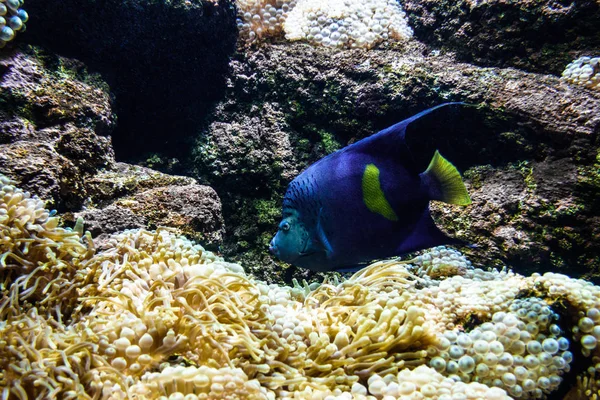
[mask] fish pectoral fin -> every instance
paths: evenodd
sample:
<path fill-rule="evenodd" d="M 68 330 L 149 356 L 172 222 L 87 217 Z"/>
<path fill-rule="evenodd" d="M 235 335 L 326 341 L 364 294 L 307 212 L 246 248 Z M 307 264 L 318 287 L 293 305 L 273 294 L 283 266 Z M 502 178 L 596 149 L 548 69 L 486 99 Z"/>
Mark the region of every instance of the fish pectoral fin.
<path fill-rule="evenodd" d="M 330 259 L 333 255 L 333 249 L 323 227 L 323 208 L 321 207 L 319 211 L 317 226 L 317 237 L 320 243 L 322 248 L 325 252 L 328 259 Z"/>
<path fill-rule="evenodd" d="M 471 204 L 471 200 L 460 174 L 454 165 L 446 160 L 437 149 L 428 167 L 422 175 L 426 177 L 426 183 L 429 190 L 430 198 L 434 200 L 439 200 L 450 204 L 461 205 L 467 205 Z"/>

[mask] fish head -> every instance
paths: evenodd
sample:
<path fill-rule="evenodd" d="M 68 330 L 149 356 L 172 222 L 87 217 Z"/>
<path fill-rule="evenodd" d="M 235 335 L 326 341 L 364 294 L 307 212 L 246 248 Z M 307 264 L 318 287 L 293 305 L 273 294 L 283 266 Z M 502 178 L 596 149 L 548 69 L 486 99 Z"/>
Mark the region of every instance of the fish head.
<path fill-rule="evenodd" d="M 269 248 L 270 252 L 283 261 L 294 264 L 296 260 L 302 256 L 305 251 L 310 240 L 310 236 L 308 231 L 302 222 L 297 210 L 284 210 L 283 217 L 278 227 L 278 231 L 270 243 Z"/>
<path fill-rule="evenodd" d="M 298 211 L 288 209 L 283 212 L 283 218 L 279 225 L 278 231 L 275 236 L 271 241 L 269 247 L 270 252 L 283 261 L 296 266 L 316 271 L 325 271 L 330 270 L 326 252 L 315 237 L 314 229 L 311 230 L 302 219 Z"/>

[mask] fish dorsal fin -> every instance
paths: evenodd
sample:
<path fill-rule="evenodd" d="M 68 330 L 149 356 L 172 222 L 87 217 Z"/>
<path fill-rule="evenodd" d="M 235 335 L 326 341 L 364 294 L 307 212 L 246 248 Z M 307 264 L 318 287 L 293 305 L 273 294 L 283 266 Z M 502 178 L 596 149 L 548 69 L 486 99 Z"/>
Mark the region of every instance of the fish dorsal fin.
<path fill-rule="evenodd" d="M 407 128 L 412 125 L 416 121 L 423 118 L 441 108 L 454 105 L 461 105 L 465 103 L 452 102 L 438 105 L 422 111 L 406 119 L 388 127 L 374 134 L 348 146 L 327 157 L 334 157 L 340 153 L 351 152 L 359 152 L 363 154 L 369 154 L 377 156 L 387 155 L 401 158 L 406 160 L 406 166 L 410 169 L 412 164 L 413 156 L 412 151 L 407 142 Z M 412 135 L 422 138 L 422 132 L 413 132 Z M 418 174 L 422 169 L 420 168 L 413 170 L 414 174 Z"/>
<path fill-rule="evenodd" d="M 368 209 L 372 212 L 378 214 L 391 221 L 398 221 L 398 217 L 387 200 L 382 189 L 379 177 L 380 173 L 379 169 L 373 164 L 368 164 L 365 168 L 362 179 L 362 184 L 363 200 Z"/>
<path fill-rule="evenodd" d="M 423 175 L 427 177 L 430 195 L 433 200 L 439 200 L 450 204 L 461 205 L 467 205 L 471 204 L 471 200 L 460 174 L 454 165 L 447 160 L 436 150 L 436 151 L 428 167 Z"/>

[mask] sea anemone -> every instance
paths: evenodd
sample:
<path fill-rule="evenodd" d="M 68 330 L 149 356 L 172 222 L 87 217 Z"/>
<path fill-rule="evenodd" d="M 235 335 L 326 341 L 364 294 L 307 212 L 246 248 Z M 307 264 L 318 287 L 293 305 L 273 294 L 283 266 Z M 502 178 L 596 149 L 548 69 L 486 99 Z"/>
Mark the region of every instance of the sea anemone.
<path fill-rule="evenodd" d="M 556 390 L 575 358 L 591 367 L 599 355 L 600 288 L 588 282 L 550 273 L 525 277 L 511 272 L 474 269 L 460 253 L 446 248 L 435 248 L 413 259 L 380 261 L 341 281 L 291 287 L 263 283 L 246 274 L 240 265 L 229 263 L 169 229 L 133 230 L 111 235 L 101 250 L 95 248 L 81 221 L 72 230 L 59 227 L 57 218 L 43 208 L 43 202 L 15 187 L 8 179 L 1 177 L 0 211 L 2 295 L 0 310 L 0 389 L 6 398 L 166 399 L 344 399 L 449 398 L 460 393 L 466 399 L 542 398 Z M 598 391 L 593 370 L 584 369 L 573 392 L 594 394 Z M 580 342 L 581 351 L 573 351 L 572 342 Z"/>

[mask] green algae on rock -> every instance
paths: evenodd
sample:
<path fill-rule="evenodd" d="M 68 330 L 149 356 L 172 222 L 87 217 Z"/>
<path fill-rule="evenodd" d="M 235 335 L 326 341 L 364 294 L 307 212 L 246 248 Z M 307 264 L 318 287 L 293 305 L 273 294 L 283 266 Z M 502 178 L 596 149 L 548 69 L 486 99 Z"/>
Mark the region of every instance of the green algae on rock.
<path fill-rule="evenodd" d="M 99 77 L 89 73 L 82 63 L 50 54 L 34 47 L 24 47 L 0 53 L 0 66 L 5 70 L 0 83 L 0 100 L 3 105 L 0 115 L 0 171 L 17 181 L 23 183 L 27 189 L 53 202 L 53 206 L 61 210 L 78 209 L 84 202 L 87 195 L 83 181 L 90 175 L 114 162 L 114 155 L 109 135 L 116 122 L 109 90 Z"/>

